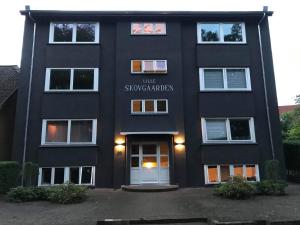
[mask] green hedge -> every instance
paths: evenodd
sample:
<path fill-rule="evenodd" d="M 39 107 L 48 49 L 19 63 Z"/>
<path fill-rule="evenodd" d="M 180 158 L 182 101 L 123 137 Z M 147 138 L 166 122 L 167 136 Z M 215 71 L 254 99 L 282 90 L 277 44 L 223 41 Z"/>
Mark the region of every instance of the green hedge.
<path fill-rule="evenodd" d="M 292 177 L 299 178 L 300 180 L 300 141 L 285 141 L 283 144 L 284 150 L 286 167 L 287 171 L 287 175 Z"/>
<path fill-rule="evenodd" d="M 3 161 L 1 162 L 0 163 L 0 194 L 5 194 L 10 188 L 18 186 L 17 185 L 20 173 L 20 167 L 17 161 Z"/>

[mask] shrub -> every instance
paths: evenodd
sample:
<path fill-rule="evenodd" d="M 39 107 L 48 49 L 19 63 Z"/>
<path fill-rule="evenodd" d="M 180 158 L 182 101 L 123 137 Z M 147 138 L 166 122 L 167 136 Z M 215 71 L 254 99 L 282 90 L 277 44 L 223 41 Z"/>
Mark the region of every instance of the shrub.
<path fill-rule="evenodd" d="M 226 183 L 219 185 L 215 190 L 215 194 L 226 198 L 235 199 L 247 199 L 253 197 L 256 192 L 256 189 L 254 185 L 246 181 L 246 179 L 242 177 L 236 176 L 231 178 L 231 180 Z"/>
<path fill-rule="evenodd" d="M 284 195 L 286 194 L 285 189 L 288 185 L 285 181 L 279 180 L 264 180 L 262 181 L 257 183 L 256 186 L 257 190 L 257 194 L 264 195 Z"/>
<path fill-rule="evenodd" d="M 18 162 L 14 161 L 2 161 L 4 162 L 0 162 L 0 194 L 4 194 L 9 191 L 9 189 L 16 186 L 19 176 L 20 172 L 20 168 Z"/>
<path fill-rule="evenodd" d="M 280 177 L 280 162 L 277 160 L 267 160 L 264 162 L 264 166 L 265 178 L 268 180 L 278 180 Z"/>
<path fill-rule="evenodd" d="M 79 186 L 77 186 L 73 184 L 63 184 L 50 188 L 49 191 L 50 189 L 49 196 L 49 200 L 52 202 L 63 204 L 79 203 L 80 202 L 84 201 L 86 198 L 87 187 Z"/>
<path fill-rule="evenodd" d="M 7 194 L 8 198 L 9 201 L 16 202 L 26 202 L 30 201 L 47 200 L 48 198 L 49 193 L 48 189 L 41 187 L 23 187 L 19 186 L 21 187 L 12 188 Z"/>
<path fill-rule="evenodd" d="M 288 175 L 299 177 L 300 177 L 300 141 L 285 141 L 283 144 L 284 151 L 285 157 L 286 168 L 288 173 Z"/>

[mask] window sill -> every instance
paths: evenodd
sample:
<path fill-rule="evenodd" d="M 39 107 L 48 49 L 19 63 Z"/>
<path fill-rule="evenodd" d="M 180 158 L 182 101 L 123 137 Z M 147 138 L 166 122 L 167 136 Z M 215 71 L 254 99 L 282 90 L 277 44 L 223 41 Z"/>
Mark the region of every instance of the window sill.
<path fill-rule="evenodd" d="M 166 113 L 132 113 L 129 115 L 134 116 L 157 116 L 168 115 L 167 111 Z"/>
<path fill-rule="evenodd" d="M 56 91 L 44 91 L 45 94 L 59 94 L 64 93 L 64 94 L 68 93 L 73 94 L 78 93 L 76 94 L 81 93 L 79 94 L 88 93 L 94 93 L 92 94 L 101 93 L 97 90 L 58 90 Z"/>
<path fill-rule="evenodd" d="M 237 89 L 233 90 L 229 89 L 221 89 L 223 90 L 219 89 L 213 89 L 209 90 L 208 89 L 204 90 L 200 90 L 199 92 L 205 93 L 208 92 L 208 93 L 215 92 L 252 92 L 252 90 L 250 89 Z"/>
<path fill-rule="evenodd" d="M 99 145 L 95 144 L 45 144 L 38 146 L 41 148 L 67 148 L 82 147 L 99 147 Z"/>
<path fill-rule="evenodd" d="M 201 143 L 201 145 L 256 145 L 259 143 L 255 142 L 204 142 L 206 143 Z"/>
<path fill-rule="evenodd" d="M 247 45 L 247 42 L 198 42 L 197 45 Z"/>
<path fill-rule="evenodd" d="M 50 45 L 98 45 L 101 43 L 99 42 L 50 42 L 46 44 Z"/>

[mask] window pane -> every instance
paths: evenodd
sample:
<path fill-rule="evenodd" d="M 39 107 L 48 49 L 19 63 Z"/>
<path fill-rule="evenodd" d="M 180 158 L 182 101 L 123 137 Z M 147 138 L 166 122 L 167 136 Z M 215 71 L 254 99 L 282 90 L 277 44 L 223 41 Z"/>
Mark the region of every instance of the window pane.
<path fill-rule="evenodd" d="M 166 72 L 167 70 L 167 66 L 166 61 L 162 60 L 157 60 L 156 63 L 156 71 L 159 72 Z"/>
<path fill-rule="evenodd" d="M 165 100 L 157 100 L 157 112 L 167 112 L 167 101 Z"/>
<path fill-rule="evenodd" d="M 54 184 L 63 184 L 64 182 L 64 168 L 55 168 L 55 171 Z"/>
<path fill-rule="evenodd" d="M 205 88 L 219 88 L 223 89 L 224 87 L 223 77 L 223 73 L 222 69 L 205 69 L 204 72 L 204 80 Z"/>
<path fill-rule="evenodd" d="M 132 28 L 132 34 L 141 34 L 143 29 L 143 24 L 139 23 L 132 23 L 131 30 Z"/>
<path fill-rule="evenodd" d="M 228 88 L 247 88 L 246 79 L 245 69 L 227 69 L 227 80 Z"/>
<path fill-rule="evenodd" d="M 56 69 L 52 69 L 50 73 L 50 85 L 49 89 L 58 89 L 56 90 L 63 89 L 70 89 L 70 77 L 71 71 L 69 70 Z"/>
<path fill-rule="evenodd" d="M 154 101 L 152 100 L 145 100 L 145 112 L 154 112 Z"/>
<path fill-rule="evenodd" d="M 168 168 L 169 167 L 169 163 L 168 156 L 161 156 L 160 159 L 160 167 L 163 168 Z"/>
<path fill-rule="evenodd" d="M 228 165 L 222 165 L 220 166 L 221 176 L 221 182 L 225 182 L 229 180 L 230 178 L 230 170 Z"/>
<path fill-rule="evenodd" d="M 131 157 L 131 167 L 139 167 L 139 157 Z"/>
<path fill-rule="evenodd" d="M 82 69 L 78 70 L 74 70 L 74 74 L 73 89 L 93 89 L 94 85 L 94 70 L 90 69 Z"/>
<path fill-rule="evenodd" d="M 132 108 L 133 112 L 142 112 L 142 101 L 140 100 L 134 100 L 133 102 L 132 100 L 132 105 L 133 107 Z"/>
<path fill-rule="evenodd" d="M 74 184 L 79 184 L 79 168 L 70 168 L 70 177 L 69 181 Z"/>
<path fill-rule="evenodd" d="M 144 63 L 144 72 L 154 72 L 154 62 L 151 60 L 145 60 Z"/>
<path fill-rule="evenodd" d="M 169 150 L 168 143 L 164 142 L 162 143 L 160 143 L 160 154 L 163 155 L 168 155 Z"/>
<path fill-rule="evenodd" d="M 72 121 L 71 124 L 71 134 L 70 141 L 73 142 L 92 142 L 92 121 L 90 120 L 86 120 L 88 121 Z"/>
<path fill-rule="evenodd" d="M 47 121 L 47 125 L 46 138 L 45 142 L 67 142 L 67 138 L 68 122 L 66 121 Z"/>
<path fill-rule="evenodd" d="M 234 168 L 234 176 L 239 176 L 243 177 L 243 166 L 241 165 L 235 165 Z"/>
<path fill-rule="evenodd" d="M 249 125 L 249 121 L 248 119 L 244 120 L 238 119 L 230 119 L 230 127 L 232 140 L 251 140 L 250 130 Z"/>
<path fill-rule="evenodd" d="M 95 40 L 95 24 L 77 24 L 77 28 L 76 41 L 79 42 L 94 42 Z"/>
<path fill-rule="evenodd" d="M 54 24 L 54 42 L 72 42 L 72 36 L 73 24 Z"/>
<path fill-rule="evenodd" d="M 208 166 L 208 182 L 211 183 L 218 182 L 218 175 L 217 166 Z"/>
<path fill-rule="evenodd" d="M 41 183 L 42 184 L 51 184 L 51 173 L 52 169 L 50 168 L 42 168 Z"/>
<path fill-rule="evenodd" d="M 166 24 L 164 23 L 156 23 L 155 26 L 155 33 L 158 34 L 166 34 Z"/>
<path fill-rule="evenodd" d="M 207 140 L 227 140 L 226 124 L 225 120 L 206 120 Z"/>
<path fill-rule="evenodd" d="M 142 146 L 143 148 L 143 152 L 144 156 L 146 154 L 156 154 L 156 145 L 154 144 L 146 144 Z"/>
<path fill-rule="evenodd" d="M 154 28 L 152 23 L 144 23 L 144 33 L 147 34 L 152 34 L 154 32 Z"/>
<path fill-rule="evenodd" d="M 218 41 L 220 40 L 219 35 L 219 31 L 220 25 L 218 24 L 201 24 L 201 35 L 202 41 Z"/>
<path fill-rule="evenodd" d="M 139 152 L 139 145 L 132 145 L 131 148 L 131 154 L 137 154 L 138 156 Z"/>
<path fill-rule="evenodd" d="M 255 165 L 246 165 L 246 177 L 248 181 L 256 181 L 256 170 Z"/>
<path fill-rule="evenodd" d="M 157 158 L 156 156 L 150 157 L 146 156 L 148 157 L 143 157 L 143 162 L 142 166 L 146 168 L 153 168 L 157 167 Z"/>
<path fill-rule="evenodd" d="M 223 24 L 224 41 L 233 42 L 239 42 L 243 41 L 242 38 L 242 24 L 236 23 L 232 24 Z"/>
<path fill-rule="evenodd" d="M 82 167 L 82 171 L 81 184 L 91 184 L 92 171 L 92 167 Z"/>
<path fill-rule="evenodd" d="M 142 61 L 140 60 L 133 60 L 132 63 L 132 72 L 142 72 Z"/>

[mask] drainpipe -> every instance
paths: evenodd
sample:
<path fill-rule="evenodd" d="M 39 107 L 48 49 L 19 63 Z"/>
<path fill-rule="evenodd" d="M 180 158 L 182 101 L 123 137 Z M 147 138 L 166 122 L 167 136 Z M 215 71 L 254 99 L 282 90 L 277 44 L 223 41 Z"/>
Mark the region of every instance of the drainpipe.
<path fill-rule="evenodd" d="M 22 164 L 22 170 L 21 185 L 24 186 L 24 177 L 25 167 L 27 148 L 27 140 L 28 132 L 29 114 L 30 106 L 31 94 L 32 78 L 33 72 L 33 68 L 34 50 L 35 43 L 36 29 L 36 21 L 32 18 L 29 6 L 25 6 L 26 11 L 28 11 L 27 17 L 34 23 L 33 31 L 32 48 L 31 55 L 30 72 L 29 83 L 27 97 L 28 97 L 27 101 L 26 114 L 25 128 L 24 139 L 23 153 Z"/>
<path fill-rule="evenodd" d="M 261 36 L 261 29 L 260 25 L 265 18 L 266 16 L 266 12 L 268 11 L 268 7 L 264 5 L 263 10 L 263 15 L 258 24 L 259 46 L 260 44 L 260 56 L 262 65 L 262 69 L 263 77 L 265 99 L 266 105 L 266 109 L 268 124 L 268 128 L 270 141 L 272 154 L 272 158 L 273 160 L 275 159 L 274 142 L 273 143 L 272 129 L 270 117 L 269 107 L 269 103 L 267 94 L 266 77 L 264 62 L 263 52 Z"/>

